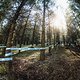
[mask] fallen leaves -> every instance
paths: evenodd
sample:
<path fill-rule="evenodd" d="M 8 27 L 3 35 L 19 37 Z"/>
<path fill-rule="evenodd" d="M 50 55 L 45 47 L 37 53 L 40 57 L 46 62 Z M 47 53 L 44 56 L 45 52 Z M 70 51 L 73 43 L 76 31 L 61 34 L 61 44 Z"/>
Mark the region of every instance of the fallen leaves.
<path fill-rule="evenodd" d="M 80 73 L 80 61 L 79 59 L 75 59 L 72 63 L 72 59 L 70 59 L 66 58 L 69 57 L 71 58 L 72 54 L 71 56 L 69 53 L 67 54 L 65 50 L 62 51 L 62 48 L 60 53 L 60 50 L 55 53 L 55 51 L 50 57 L 49 55 L 45 61 L 35 61 L 33 58 L 33 62 L 31 59 L 29 62 L 25 59 L 21 60 L 23 59 L 19 60 L 21 59 L 17 60 L 15 60 L 13 65 L 14 65 L 15 74 L 18 78 L 18 80 L 80 80 L 80 75 L 79 77 Z M 68 54 L 70 55 L 68 57 Z"/>

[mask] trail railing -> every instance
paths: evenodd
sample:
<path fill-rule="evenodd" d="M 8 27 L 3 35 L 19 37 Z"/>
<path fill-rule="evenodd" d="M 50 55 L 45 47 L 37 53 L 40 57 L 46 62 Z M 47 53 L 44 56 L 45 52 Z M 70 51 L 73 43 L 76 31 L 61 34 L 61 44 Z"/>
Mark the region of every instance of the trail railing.
<path fill-rule="evenodd" d="M 1 49 L 6 48 L 6 49 L 7 50 L 11 50 L 11 51 L 15 50 L 26 51 L 39 51 L 49 49 L 47 48 L 52 47 L 52 45 L 50 45 L 50 46 L 42 48 L 7 48 L 5 47 L 7 46 L 0 46 L 0 50 Z M 18 53 L 14 54 L 11 52 L 8 53 L 5 53 L 4 57 L 2 58 L 1 56 L 0 61 L 1 62 L 3 62 L 6 61 L 4 62 L 8 61 L 12 61 L 13 60 L 13 56 L 14 56 Z"/>

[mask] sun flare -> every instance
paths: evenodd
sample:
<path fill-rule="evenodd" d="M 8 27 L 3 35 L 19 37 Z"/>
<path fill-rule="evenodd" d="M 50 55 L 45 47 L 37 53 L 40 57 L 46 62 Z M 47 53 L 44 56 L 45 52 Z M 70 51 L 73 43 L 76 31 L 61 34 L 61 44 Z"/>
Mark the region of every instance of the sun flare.
<path fill-rule="evenodd" d="M 68 6 L 68 1 L 66 0 L 56 0 L 56 6 L 54 7 L 58 6 L 54 12 L 54 14 L 52 15 L 54 15 L 51 19 L 51 26 L 55 28 L 60 30 L 60 32 L 65 32 L 66 34 L 67 30 L 66 19 L 65 20 L 66 11 L 69 5 Z"/>

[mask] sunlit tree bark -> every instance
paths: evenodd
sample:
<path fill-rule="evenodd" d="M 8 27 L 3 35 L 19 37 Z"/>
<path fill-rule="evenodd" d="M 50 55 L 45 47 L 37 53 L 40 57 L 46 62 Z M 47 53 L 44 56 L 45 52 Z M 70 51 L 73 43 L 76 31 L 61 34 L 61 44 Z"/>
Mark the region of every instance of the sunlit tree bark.
<path fill-rule="evenodd" d="M 41 43 L 41 47 L 45 47 L 45 0 L 43 2 L 43 21 L 42 28 L 42 32 Z M 41 50 L 40 56 L 40 60 L 45 60 L 45 50 Z"/>

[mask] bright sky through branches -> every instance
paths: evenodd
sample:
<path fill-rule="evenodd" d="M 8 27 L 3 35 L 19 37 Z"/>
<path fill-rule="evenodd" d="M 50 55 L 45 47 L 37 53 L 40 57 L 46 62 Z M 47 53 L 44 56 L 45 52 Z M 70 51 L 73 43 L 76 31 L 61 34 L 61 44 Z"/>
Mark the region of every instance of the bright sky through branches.
<path fill-rule="evenodd" d="M 56 3 L 55 7 L 57 7 L 55 11 L 54 10 L 54 15 L 51 20 L 51 26 L 58 29 L 62 32 L 66 32 L 67 30 L 66 21 L 65 17 L 66 13 L 66 11 L 68 8 L 69 7 L 68 0 L 55 0 L 55 5 Z"/>

